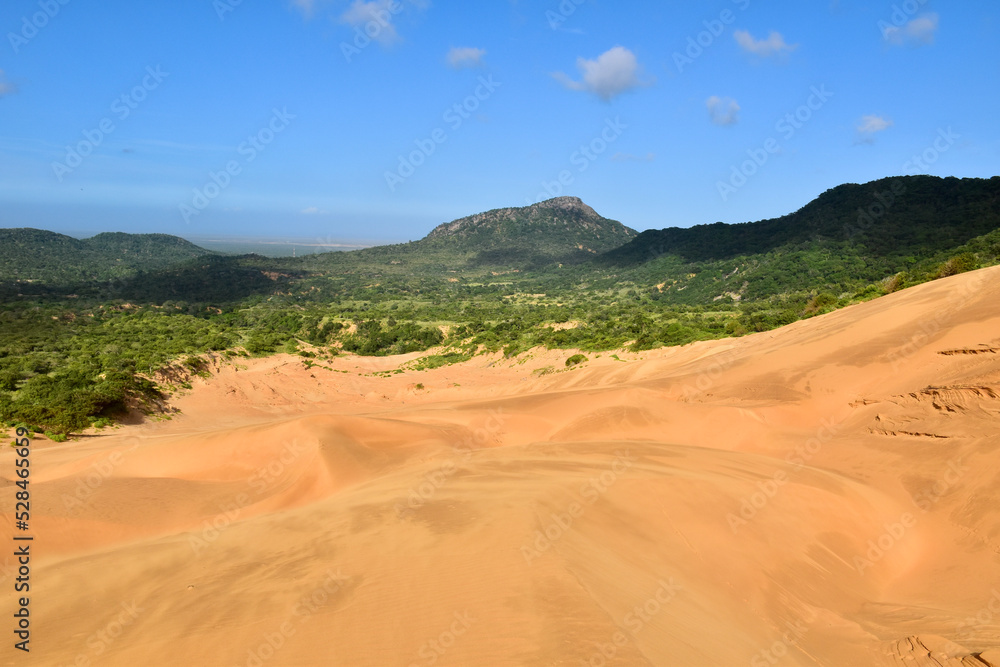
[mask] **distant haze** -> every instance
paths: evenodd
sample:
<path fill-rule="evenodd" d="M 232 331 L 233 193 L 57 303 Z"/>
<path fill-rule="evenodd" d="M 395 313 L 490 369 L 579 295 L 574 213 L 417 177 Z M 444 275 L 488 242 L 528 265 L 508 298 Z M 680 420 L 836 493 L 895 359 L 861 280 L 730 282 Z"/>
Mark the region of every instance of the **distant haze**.
<path fill-rule="evenodd" d="M 382 241 L 334 240 L 295 238 L 236 236 L 217 235 L 213 236 L 188 235 L 183 238 L 205 249 L 230 254 L 247 254 L 251 253 L 271 257 L 286 257 L 337 251 L 348 251 L 391 243 Z"/>

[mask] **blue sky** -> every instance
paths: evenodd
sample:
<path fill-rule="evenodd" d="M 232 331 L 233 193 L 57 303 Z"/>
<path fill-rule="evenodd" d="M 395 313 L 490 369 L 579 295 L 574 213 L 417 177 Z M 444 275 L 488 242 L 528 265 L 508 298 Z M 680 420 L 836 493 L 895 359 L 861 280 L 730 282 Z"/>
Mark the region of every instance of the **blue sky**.
<path fill-rule="evenodd" d="M 210 0 L 164 1 L 6 0 L 0 17 L 0 227 L 29 226 L 66 232 L 153 231 L 189 236 L 220 234 L 336 239 L 405 240 L 420 238 L 438 223 L 492 208 L 523 205 L 558 194 L 577 195 L 603 214 L 638 229 L 764 219 L 796 210 L 829 187 L 905 173 L 984 178 L 1000 173 L 1000 6 L 993 0 L 876 2 L 867 0 L 662 2 L 594 0 L 497 0 L 475 3 L 440 0 Z"/>

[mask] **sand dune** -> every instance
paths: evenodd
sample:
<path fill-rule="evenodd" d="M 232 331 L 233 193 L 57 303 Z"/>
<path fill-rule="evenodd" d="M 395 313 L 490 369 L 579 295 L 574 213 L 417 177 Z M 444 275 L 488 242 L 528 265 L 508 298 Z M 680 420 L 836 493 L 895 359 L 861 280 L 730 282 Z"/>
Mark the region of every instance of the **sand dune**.
<path fill-rule="evenodd" d="M 222 367 L 176 402 L 180 416 L 62 445 L 38 440 L 32 461 L 35 545 L 31 663 L 4 644 L 4 664 L 54 665 L 908 665 L 1000 666 L 1000 267 L 937 281 L 772 332 L 638 354 L 604 355 L 563 371 L 564 351 L 537 352 L 525 361 L 488 357 L 429 371 L 377 376 L 412 358 L 372 359 L 345 357 L 312 370 L 290 355 Z M 12 525 L 13 481 L 3 481 L 4 521 Z M 12 609 L 10 557 L 1 570 Z"/>

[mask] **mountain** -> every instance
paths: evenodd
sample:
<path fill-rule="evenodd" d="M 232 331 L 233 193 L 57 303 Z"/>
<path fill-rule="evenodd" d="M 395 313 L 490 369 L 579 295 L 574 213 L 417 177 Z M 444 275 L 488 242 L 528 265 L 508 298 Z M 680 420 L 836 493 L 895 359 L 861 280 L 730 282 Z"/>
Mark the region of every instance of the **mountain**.
<path fill-rule="evenodd" d="M 395 274 L 402 275 L 439 275 L 445 272 L 476 273 L 485 270 L 515 270 L 520 272 L 585 262 L 626 243 L 637 236 L 638 232 L 616 221 L 601 216 L 577 197 L 559 197 L 524 207 L 510 207 L 491 210 L 440 224 L 420 240 L 407 243 L 372 247 L 354 251 L 310 255 L 283 265 L 315 271 L 330 271 L 371 275 Z"/>
<path fill-rule="evenodd" d="M 525 207 L 496 209 L 458 219 L 438 226 L 417 243 L 425 247 L 446 248 L 461 252 L 474 252 L 473 263 L 480 265 L 514 263 L 545 264 L 555 262 L 577 262 L 621 246 L 637 236 L 636 231 L 616 221 L 603 217 L 577 197 L 559 197 Z"/>
<path fill-rule="evenodd" d="M 67 285 L 127 277 L 139 271 L 160 270 L 194 258 L 215 254 L 178 237 L 164 234 L 144 234 L 102 233 L 84 240 L 52 232 L 29 228 L 0 229 L 0 281 L 20 282 L 25 281 Z"/>

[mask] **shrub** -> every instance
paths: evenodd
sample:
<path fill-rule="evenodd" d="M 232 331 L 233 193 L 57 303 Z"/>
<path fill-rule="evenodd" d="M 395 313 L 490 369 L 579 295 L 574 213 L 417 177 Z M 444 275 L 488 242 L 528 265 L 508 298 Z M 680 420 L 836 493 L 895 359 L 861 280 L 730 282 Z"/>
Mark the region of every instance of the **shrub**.
<path fill-rule="evenodd" d="M 882 285 L 885 294 L 890 294 L 900 290 L 905 286 L 906 280 L 906 275 L 903 271 L 883 280 Z"/>
<path fill-rule="evenodd" d="M 737 319 L 730 319 L 726 324 L 724 330 L 727 335 L 737 337 L 746 335 L 747 330 L 743 324 Z"/>
<path fill-rule="evenodd" d="M 565 363 L 566 367 L 571 367 L 587 361 L 588 359 L 585 355 L 581 354 L 574 354 L 567 359 Z"/>
<path fill-rule="evenodd" d="M 951 258 L 939 266 L 933 278 L 941 278 L 966 272 L 976 269 L 979 265 L 976 257 L 973 253 L 967 252 Z"/>
<path fill-rule="evenodd" d="M 825 312 L 837 303 L 837 297 L 831 293 L 823 292 L 812 298 L 807 304 L 804 313 L 810 315 Z"/>

